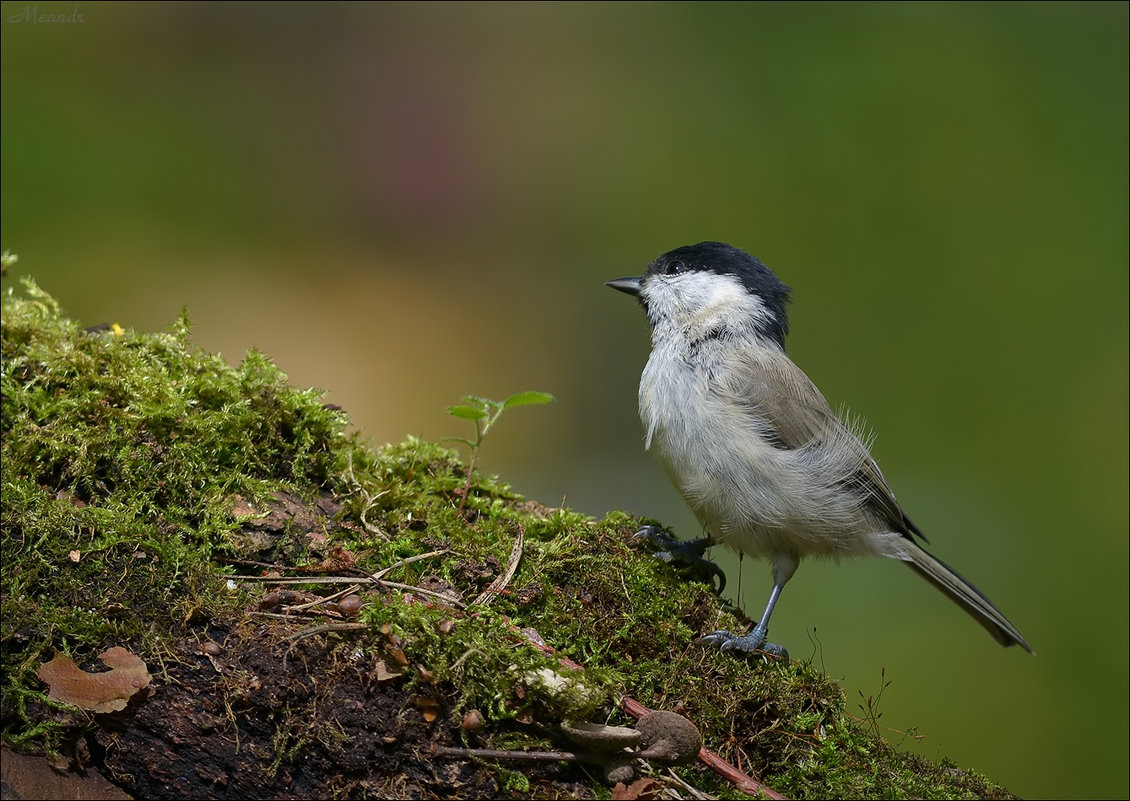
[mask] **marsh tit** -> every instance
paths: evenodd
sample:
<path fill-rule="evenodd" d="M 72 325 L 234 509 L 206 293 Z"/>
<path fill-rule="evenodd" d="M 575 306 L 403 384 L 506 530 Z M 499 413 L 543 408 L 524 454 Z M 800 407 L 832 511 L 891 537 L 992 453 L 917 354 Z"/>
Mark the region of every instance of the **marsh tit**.
<path fill-rule="evenodd" d="M 727 651 L 783 653 L 783 649 L 766 641 L 770 619 L 782 591 L 803 557 L 871 555 L 899 559 L 957 603 L 1005 647 L 1015 644 L 1033 652 L 1021 634 L 983 593 L 917 543 L 927 539 L 900 506 L 860 435 L 836 415 L 818 389 L 785 353 L 789 289 L 768 267 L 746 252 L 721 242 L 705 242 L 672 250 L 656 259 L 642 276 L 610 280 L 606 285 L 639 298 L 652 327 L 652 350 L 639 386 L 639 412 L 646 432 L 645 447 L 654 454 L 707 531 L 698 553 L 707 545 L 724 544 L 751 556 L 769 558 L 774 582 L 765 611 L 750 633 L 741 636 L 720 630 L 703 638 Z"/>

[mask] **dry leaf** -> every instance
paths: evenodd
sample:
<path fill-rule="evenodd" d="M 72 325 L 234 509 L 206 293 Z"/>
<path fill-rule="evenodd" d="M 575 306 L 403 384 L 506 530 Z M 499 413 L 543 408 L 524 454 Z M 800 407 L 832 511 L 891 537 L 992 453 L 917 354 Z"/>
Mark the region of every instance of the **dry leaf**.
<path fill-rule="evenodd" d="M 663 783 L 653 778 L 646 777 L 637 780 L 626 786 L 622 783 L 617 783 L 612 792 L 612 800 L 617 801 L 636 801 L 640 799 L 657 799 L 664 788 Z"/>
<path fill-rule="evenodd" d="M 40 665 L 37 675 L 50 689 L 48 698 L 99 713 L 123 710 L 132 696 L 149 685 L 151 678 L 143 661 L 135 655 L 123 648 L 115 646 L 102 653 L 98 658 L 112 670 L 100 673 L 88 673 L 78 668 L 70 658 L 57 651 L 53 660 Z"/>
<path fill-rule="evenodd" d="M 420 709 L 424 720 L 428 723 L 433 723 L 439 718 L 439 704 L 434 700 L 424 696 L 416 696 L 413 700 Z"/>
<path fill-rule="evenodd" d="M 377 658 L 375 665 L 375 669 L 376 681 L 381 682 L 392 681 L 402 676 L 407 672 L 408 668 L 398 665 L 394 665 L 390 667 L 383 659 Z"/>
<path fill-rule="evenodd" d="M 390 644 L 385 644 L 385 652 L 397 663 L 402 666 L 406 667 L 409 665 L 409 661 L 403 650 Z"/>
<path fill-rule="evenodd" d="M 4 790 L 3 799 L 45 799 L 58 798 L 81 799 L 88 801 L 129 801 L 132 797 L 111 783 L 91 767 L 81 774 L 56 770 L 52 764 L 44 758 L 21 754 L 3 746 L 0 761 L 0 782 Z"/>

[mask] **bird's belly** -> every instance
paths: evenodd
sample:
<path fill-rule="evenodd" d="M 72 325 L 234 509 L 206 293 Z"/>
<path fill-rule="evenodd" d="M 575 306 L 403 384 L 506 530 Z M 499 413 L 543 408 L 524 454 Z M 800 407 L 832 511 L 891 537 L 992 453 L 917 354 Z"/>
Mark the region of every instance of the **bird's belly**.
<path fill-rule="evenodd" d="M 752 555 L 779 553 L 841 555 L 860 551 L 855 509 L 830 509 L 821 482 L 813 478 L 798 451 L 774 448 L 741 411 L 727 406 L 690 372 L 665 376 L 661 383 L 645 371 L 640 394 L 640 414 L 648 433 L 648 445 L 692 510 L 717 541 Z"/>

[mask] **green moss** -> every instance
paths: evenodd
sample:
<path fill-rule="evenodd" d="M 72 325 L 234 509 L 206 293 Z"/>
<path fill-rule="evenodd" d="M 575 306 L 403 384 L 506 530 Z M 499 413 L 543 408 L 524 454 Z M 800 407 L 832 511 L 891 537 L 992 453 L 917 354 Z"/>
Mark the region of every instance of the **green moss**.
<path fill-rule="evenodd" d="M 280 488 L 309 493 L 330 482 L 343 442 L 344 415 L 321 406 L 319 393 L 296 391 L 267 359 L 253 351 L 238 369 L 190 344 L 184 317 L 162 334 L 141 334 L 114 327 L 88 332 L 61 316 L 55 300 L 27 281 L 23 298 L 8 291 L 3 306 L 0 430 L 2 437 L 2 637 L 5 709 L 23 709 L 27 688 L 38 686 L 33 673 L 49 646 L 86 654 L 112 643 L 134 642 L 144 651 L 159 652 L 161 640 L 207 606 L 215 611 L 238 600 L 209 558 L 239 527 L 231 513 L 233 496 L 263 497 Z M 6 730 L 18 724 L 5 714 Z"/>
<path fill-rule="evenodd" d="M 414 439 L 372 450 L 348 432 L 345 414 L 322 405 L 320 392 L 292 389 L 281 372 L 255 351 L 237 368 L 191 345 L 184 317 L 165 332 L 85 331 L 62 316 L 51 298 L 28 282 L 23 296 L 5 296 L 2 327 L 2 601 L 3 736 L 7 742 L 53 749 L 69 721 L 50 714 L 34 671 L 52 645 L 86 658 L 109 645 L 126 644 L 159 666 L 168 646 L 202 616 L 244 615 L 249 598 L 229 587 L 213 556 L 230 553 L 243 521 L 232 512 L 235 499 L 263 501 L 278 492 L 310 500 L 327 493 L 344 503 L 344 514 L 324 533 L 365 574 L 397 565 L 388 578 L 406 586 L 430 586 L 462 600 L 449 606 L 412 590 L 372 594 L 361 619 L 374 628 L 364 647 L 380 658 L 400 651 L 411 667 L 410 691 L 444 700 L 454 715 L 477 707 L 488 721 L 482 736 L 495 747 L 552 747 L 552 725 L 566 718 L 627 722 L 615 704 L 624 693 L 653 708 L 680 710 L 700 726 L 708 746 L 790 797 L 1006 797 L 1008 793 L 978 776 L 900 753 L 849 713 L 845 694 L 811 663 L 750 664 L 692 643 L 701 632 L 746 625 L 736 611 L 701 584 L 681 581 L 669 567 L 630 545 L 641 521 L 616 512 L 600 520 L 522 500 L 497 478 L 471 474 L 450 449 Z M 343 732 L 309 723 L 297 738 L 276 742 L 279 765 L 305 742 L 338 742 Z M 524 540 L 515 574 L 489 605 L 471 603 L 506 567 L 520 535 Z M 683 770 L 689 782 L 724 798 L 738 793 L 694 765 Z M 530 630 L 586 669 L 577 673 L 529 644 Z M 499 769 L 508 787 L 519 792 L 527 779 L 514 764 Z M 300 548 L 290 566 L 302 568 Z"/>

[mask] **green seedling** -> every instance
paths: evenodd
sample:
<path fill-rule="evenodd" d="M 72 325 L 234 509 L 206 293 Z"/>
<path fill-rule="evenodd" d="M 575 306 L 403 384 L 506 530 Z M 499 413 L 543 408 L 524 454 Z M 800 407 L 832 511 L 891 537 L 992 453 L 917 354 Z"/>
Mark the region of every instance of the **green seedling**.
<path fill-rule="evenodd" d="M 536 391 L 524 391 L 512 395 L 502 401 L 497 401 L 472 395 L 464 396 L 465 403 L 447 407 L 446 412 L 455 417 L 471 421 L 475 426 L 475 439 L 455 437 L 444 438 L 450 441 L 460 442 L 468 446 L 470 453 L 470 458 L 465 486 L 459 508 L 460 513 L 466 501 L 479 449 L 486 435 L 497 422 L 506 409 L 520 406 L 548 404 L 554 400 L 552 394 Z"/>

